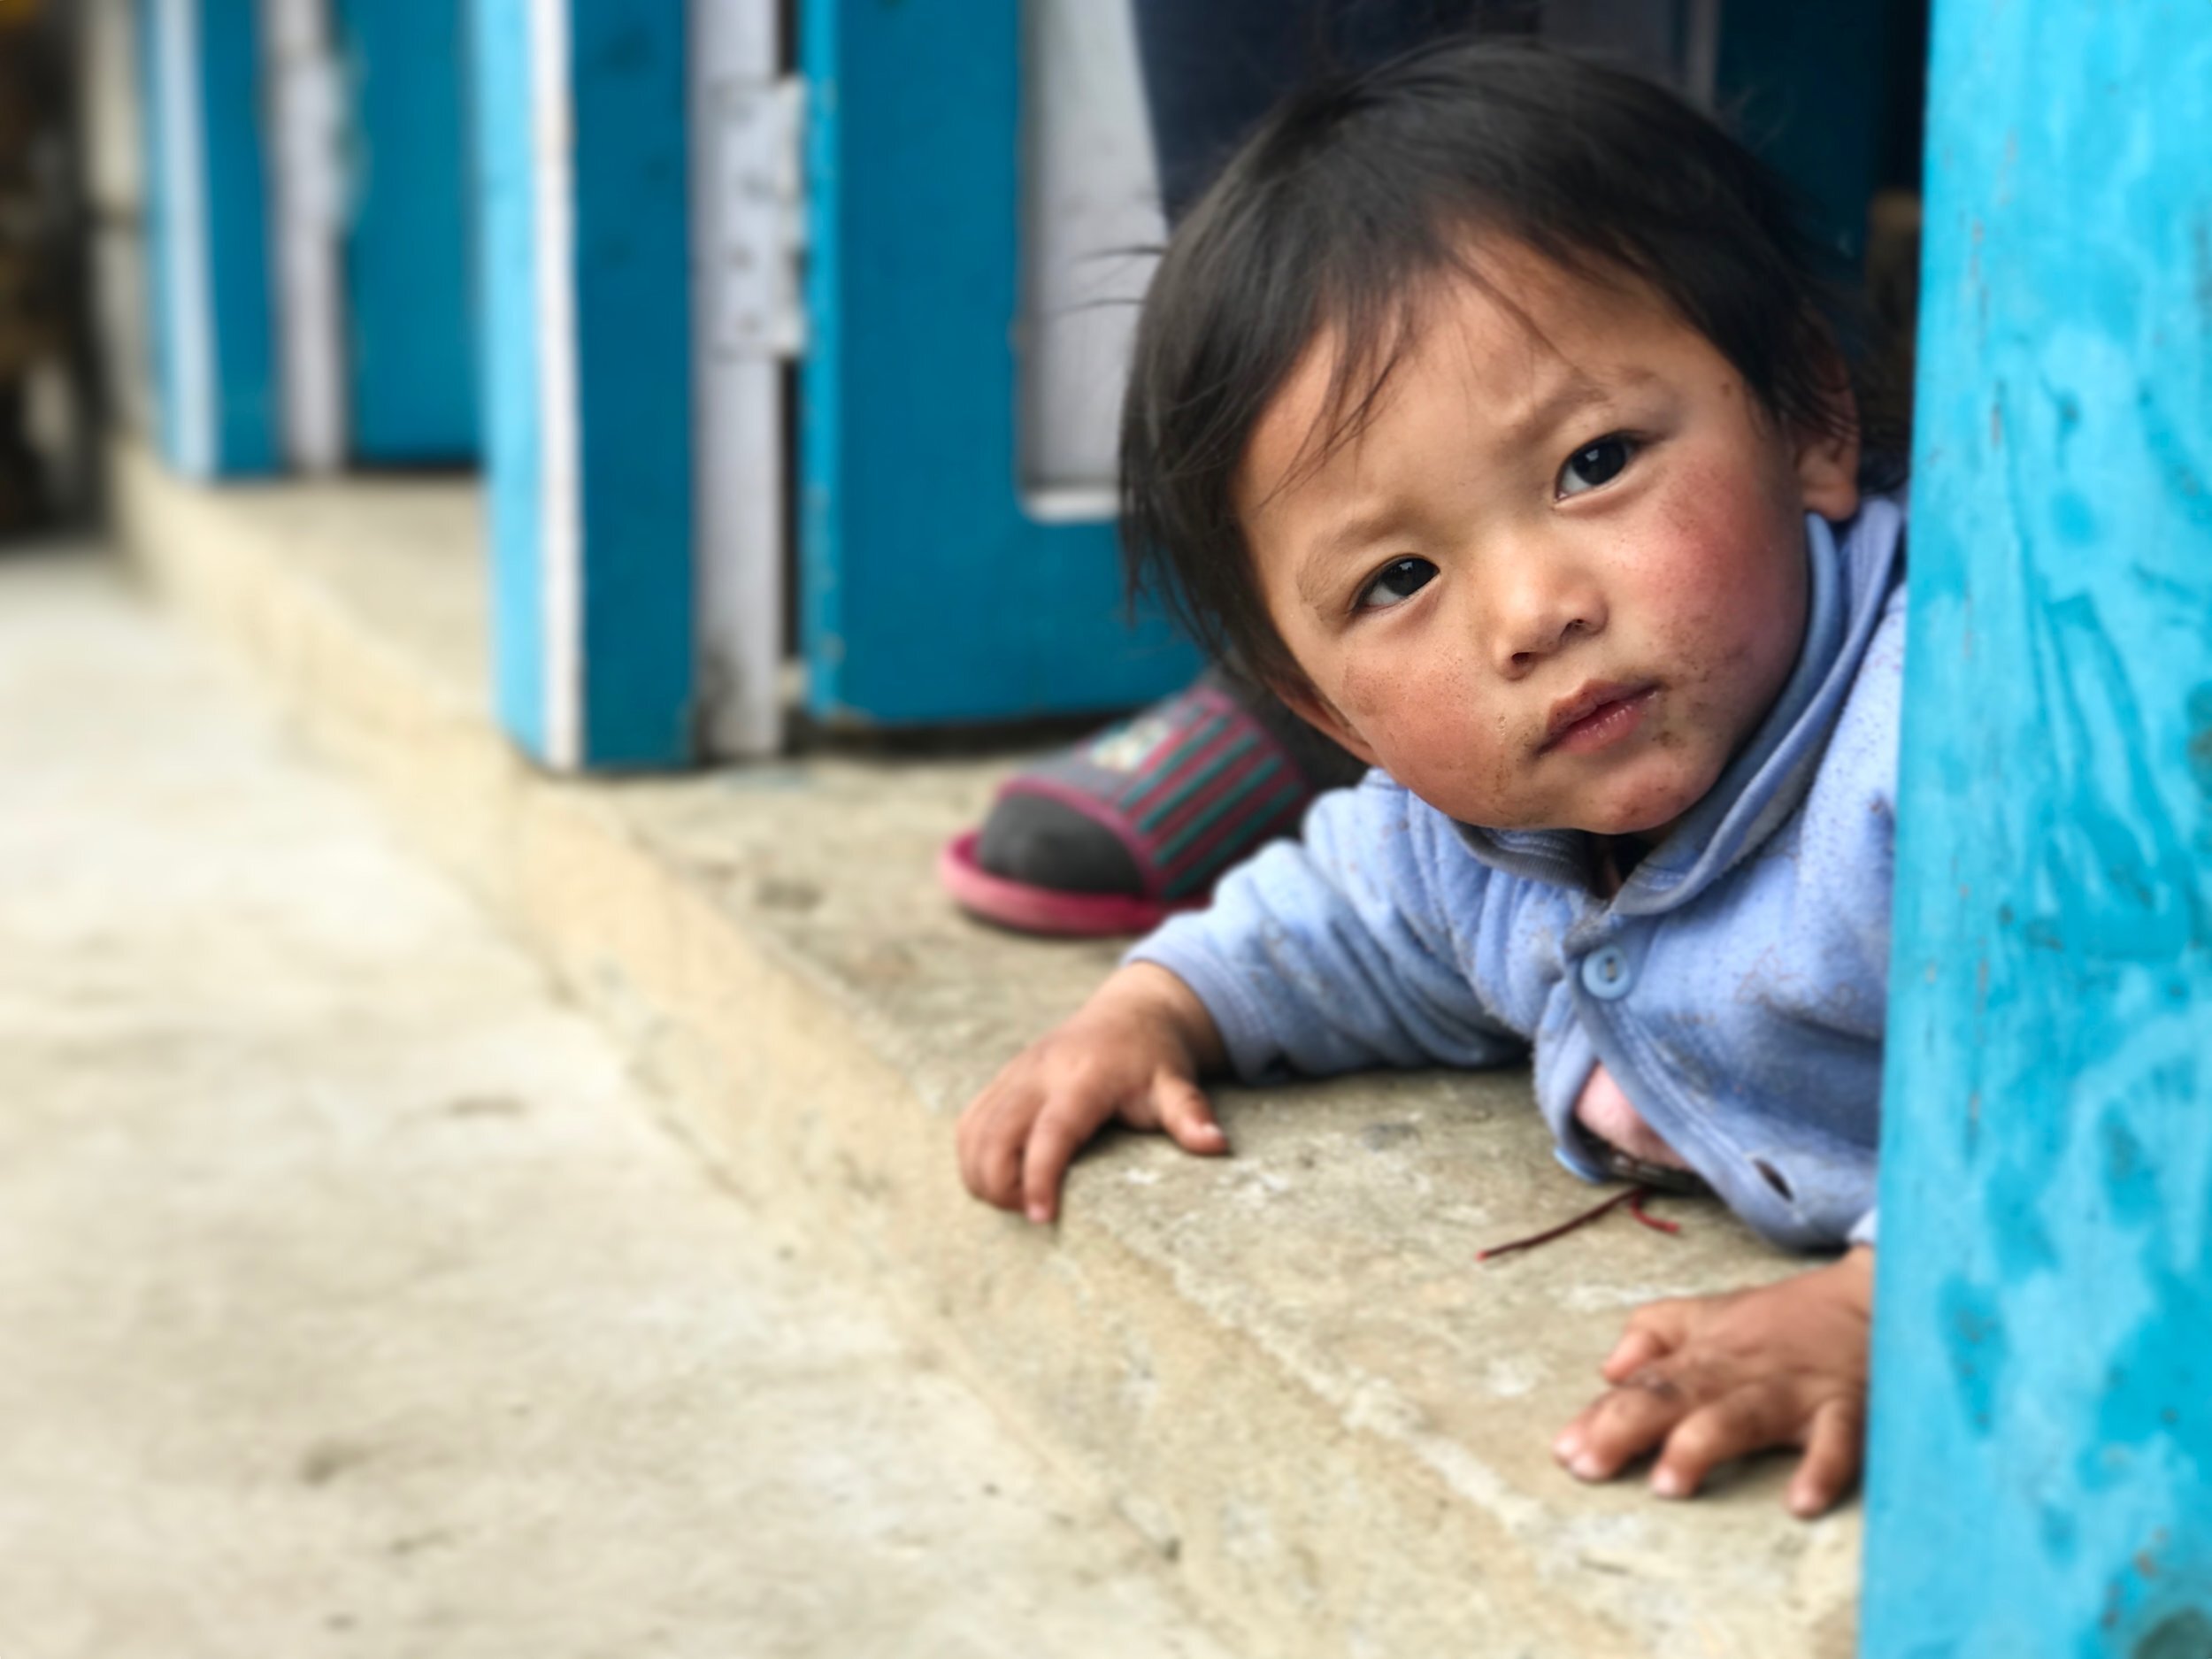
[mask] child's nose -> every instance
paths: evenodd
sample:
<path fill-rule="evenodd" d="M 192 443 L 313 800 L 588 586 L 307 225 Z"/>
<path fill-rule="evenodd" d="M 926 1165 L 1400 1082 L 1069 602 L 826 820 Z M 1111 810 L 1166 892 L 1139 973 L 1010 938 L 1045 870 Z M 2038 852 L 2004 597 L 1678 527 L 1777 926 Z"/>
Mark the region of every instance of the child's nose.
<path fill-rule="evenodd" d="M 1602 597 L 1589 582 L 1571 574 L 1525 569 L 1499 583 L 1493 600 L 1492 653 L 1496 672 L 1509 679 L 1527 674 L 1573 639 L 1601 631 L 1606 618 Z"/>

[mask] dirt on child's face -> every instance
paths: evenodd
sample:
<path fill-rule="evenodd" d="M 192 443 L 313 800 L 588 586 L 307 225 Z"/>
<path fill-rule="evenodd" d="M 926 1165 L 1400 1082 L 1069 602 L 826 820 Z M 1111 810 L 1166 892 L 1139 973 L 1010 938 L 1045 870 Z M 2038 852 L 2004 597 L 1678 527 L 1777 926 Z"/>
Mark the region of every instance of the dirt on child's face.
<path fill-rule="evenodd" d="M 1575 277 L 1515 243 L 1479 242 L 1473 252 L 1493 288 L 1459 279 L 1439 286 L 1364 431 L 1314 465 L 1316 435 L 1327 430 L 1335 338 L 1317 339 L 1260 422 L 1237 478 L 1237 503 L 1269 612 L 1311 686 L 1291 701 L 1311 721 L 1454 818 L 1491 827 L 1571 827 L 1615 835 L 1661 832 L 1703 796 L 1773 703 L 1800 650 L 1808 596 L 1803 514 L 1847 518 L 1857 508 L 1855 443 L 1788 432 L 1764 411 L 1718 349 L 1645 290 Z"/>

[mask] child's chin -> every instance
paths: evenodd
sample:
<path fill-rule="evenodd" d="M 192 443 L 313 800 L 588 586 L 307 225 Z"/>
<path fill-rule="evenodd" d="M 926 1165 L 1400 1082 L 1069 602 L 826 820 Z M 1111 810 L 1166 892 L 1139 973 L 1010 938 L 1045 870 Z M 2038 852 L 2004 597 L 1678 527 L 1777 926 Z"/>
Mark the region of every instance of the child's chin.
<path fill-rule="evenodd" d="M 1702 795 L 1702 791 L 1682 789 L 1640 796 L 1632 801 L 1601 804 L 1587 816 L 1589 820 L 1578 826 L 1591 833 L 1620 837 L 1633 836 L 1655 842 L 1663 839 Z"/>

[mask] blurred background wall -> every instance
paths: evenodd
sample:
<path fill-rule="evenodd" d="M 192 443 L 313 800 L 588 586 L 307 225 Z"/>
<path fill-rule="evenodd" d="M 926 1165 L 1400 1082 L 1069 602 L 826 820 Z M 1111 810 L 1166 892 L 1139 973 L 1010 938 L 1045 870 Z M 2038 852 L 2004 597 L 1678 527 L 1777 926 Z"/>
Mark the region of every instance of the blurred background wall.
<path fill-rule="evenodd" d="M 75 110 L 79 88 L 71 67 L 79 58 L 67 9 L 39 0 L 0 0 L 0 534 L 89 514 L 94 499 L 92 380 L 84 218 L 88 164 Z"/>

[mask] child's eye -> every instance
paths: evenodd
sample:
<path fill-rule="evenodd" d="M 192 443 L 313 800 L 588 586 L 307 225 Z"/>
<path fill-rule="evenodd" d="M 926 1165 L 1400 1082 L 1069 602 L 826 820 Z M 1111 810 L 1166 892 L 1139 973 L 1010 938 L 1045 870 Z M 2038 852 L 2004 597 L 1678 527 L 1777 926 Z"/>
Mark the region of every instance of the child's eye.
<path fill-rule="evenodd" d="M 1409 597 L 1436 575 L 1436 567 L 1427 560 L 1410 557 L 1397 559 L 1383 568 L 1360 594 L 1358 603 L 1359 610 L 1377 610 L 1394 607 Z"/>
<path fill-rule="evenodd" d="M 1610 434 L 1585 446 L 1570 456 L 1561 470 L 1555 486 L 1558 497 L 1570 497 L 1609 482 L 1625 468 L 1633 453 L 1633 442 L 1622 434 Z"/>

